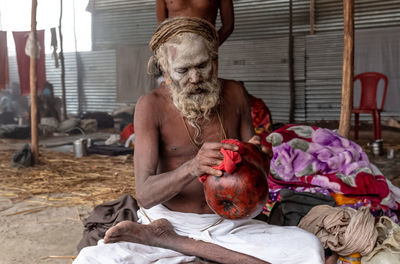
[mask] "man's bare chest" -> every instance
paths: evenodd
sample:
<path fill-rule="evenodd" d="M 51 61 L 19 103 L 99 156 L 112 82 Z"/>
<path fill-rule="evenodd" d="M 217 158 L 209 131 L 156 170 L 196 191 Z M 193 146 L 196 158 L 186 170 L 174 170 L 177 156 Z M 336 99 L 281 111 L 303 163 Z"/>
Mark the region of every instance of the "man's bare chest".
<path fill-rule="evenodd" d="M 219 142 L 227 137 L 227 133 L 223 123 L 217 118 L 213 117 L 205 122 L 198 123 L 197 133 L 195 128 L 186 120 L 180 116 L 179 116 L 160 126 L 161 137 L 160 139 L 162 147 L 162 152 L 168 157 L 175 157 L 192 156 L 196 154 L 204 142 Z"/>

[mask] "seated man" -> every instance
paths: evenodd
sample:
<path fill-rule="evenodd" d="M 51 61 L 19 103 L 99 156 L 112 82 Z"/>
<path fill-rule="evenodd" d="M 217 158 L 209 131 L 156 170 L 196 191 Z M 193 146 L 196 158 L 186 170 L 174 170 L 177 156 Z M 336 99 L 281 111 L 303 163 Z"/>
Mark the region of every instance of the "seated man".
<path fill-rule="evenodd" d="M 218 30 L 219 44 L 220 45 L 226 40 L 233 31 L 234 27 L 234 13 L 232 0 L 171 0 L 156 0 L 156 9 L 157 23 L 159 24 L 168 18 L 187 16 L 188 17 L 198 17 L 207 20 L 215 26 L 218 10 L 220 11 L 221 25 L 220 29 Z"/>
<path fill-rule="evenodd" d="M 178 263 L 196 261 L 195 256 L 219 263 L 324 263 L 324 254 L 320 242 L 315 236 L 296 227 L 286 227 L 274 226 L 258 220 L 250 219 L 232 220 L 222 219 L 210 209 L 205 199 L 203 185 L 199 182 L 198 177 L 205 174 L 221 176 L 222 172 L 211 167 L 221 163 L 223 157 L 219 149 L 237 150 L 235 145 L 220 143 L 223 138 L 231 138 L 245 141 L 256 142 L 248 103 L 244 87 L 237 81 L 218 79 L 217 74 L 218 35 L 214 27 L 206 21 L 198 18 L 176 18 L 163 22 L 153 36 L 149 46 L 154 50 L 153 67 L 160 67 L 166 81 L 155 90 L 139 99 L 136 108 L 134 122 L 136 136 L 134 161 L 135 167 L 136 197 L 141 208 L 138 212 L 139 223 L 124 221 L 108 230 L 103 243 L 82 249 L 74 263 L 154 263 Z"/>

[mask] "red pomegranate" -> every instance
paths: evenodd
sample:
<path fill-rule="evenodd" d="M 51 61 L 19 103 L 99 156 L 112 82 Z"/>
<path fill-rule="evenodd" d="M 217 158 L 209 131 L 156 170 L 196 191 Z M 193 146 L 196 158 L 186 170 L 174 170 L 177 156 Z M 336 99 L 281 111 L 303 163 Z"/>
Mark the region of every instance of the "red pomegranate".
<path fill-rule="evenodd" d="M 241 156 L 243 160 L 237 166 L 235 171 L 231 174 L 225 172 L 221 177 L 213 176 L 208 176 L 204 183 L 205 198 L 211 209 L 217 214 L 224 218 L 231 219 L 253 218 L 261 212 L 267 201 L 268 191 L 267 174 L 269 167 L 269 162 L 265 160 L 268 158 L 260 152 L 257 147 L 252 144 L 241 142 L 243 149 Z"/>

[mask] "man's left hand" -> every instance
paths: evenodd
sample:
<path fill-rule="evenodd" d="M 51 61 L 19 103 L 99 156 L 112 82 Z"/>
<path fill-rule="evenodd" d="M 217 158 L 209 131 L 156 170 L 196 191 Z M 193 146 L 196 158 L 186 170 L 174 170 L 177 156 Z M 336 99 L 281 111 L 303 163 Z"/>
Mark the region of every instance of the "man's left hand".
<path fill-rule="evenodd" d="M 256 145 L 264 154 L 268 155 L 269 158 L 272 158 L 273 154 L 272 150 L 261 144 L 261 140 L 259 136 L 257 135 L 255 135 L 247 142 Z"/>

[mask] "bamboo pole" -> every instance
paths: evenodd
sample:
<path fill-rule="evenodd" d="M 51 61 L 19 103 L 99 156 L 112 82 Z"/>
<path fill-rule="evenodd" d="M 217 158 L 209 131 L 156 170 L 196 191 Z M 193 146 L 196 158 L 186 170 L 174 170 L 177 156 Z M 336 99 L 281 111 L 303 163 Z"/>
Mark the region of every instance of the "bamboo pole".
<path fill-rule="evenodd" d="M 342 94 L 341 111 L 339 127 L 339 134 L 343 136 L 348 138 L 350 134 L 351 118 L 351 112 L 353 104 L 353 85 L 354 63 L 354 0 L 343 0 L 344 14 L 344 43 L 343 60 L 342 83 Z"/>
<path fill-rule="evenodd" d="M 37 77 L 36 52 L 30 56 L 30 92 L 31 114 L 31 149 L 33 156 L 34 163 L 37 163 L 39 155 L 38 140 L 38 121 L 37 98 Z M 36 18 L 37 4 L 37 0 L 32 0 L 31 19 L 31 33 L 33 36 L 33 45 L 36 45 L 37 41 L 36 32 Z M 36 46 L 34 49 L 36 50 Z"/>
<path fill-rule="evenodd" d="M 65 78 L 65 63 L 63 49 L 63 44 L 62 25 L 63 5 L 63 0 L 60 0 L 60 7 L 59 26 L 59 31 L 60 47 L 60 51 L 59 55 L 61 67 L 61 80 L 62 96 L 62 100 L 63 114 L 62 119 L 65 120 L 67 119 L 67 112 L 66 97 Z"/>
<path fill-rule="evenodd" d="M 295 108 L 295 91 L 294 70 L 294 60 L 293 35 L 292 31 L 293 27 L 293 14 L 292 7 L 293 3 L 292 0 L 289 0 L 289 31 L 288 42 L 289 40 L 288 47 L 288 67 L 290 98 L 289 118 L 289 122 L 292 123 L 294 122 Z"/>

